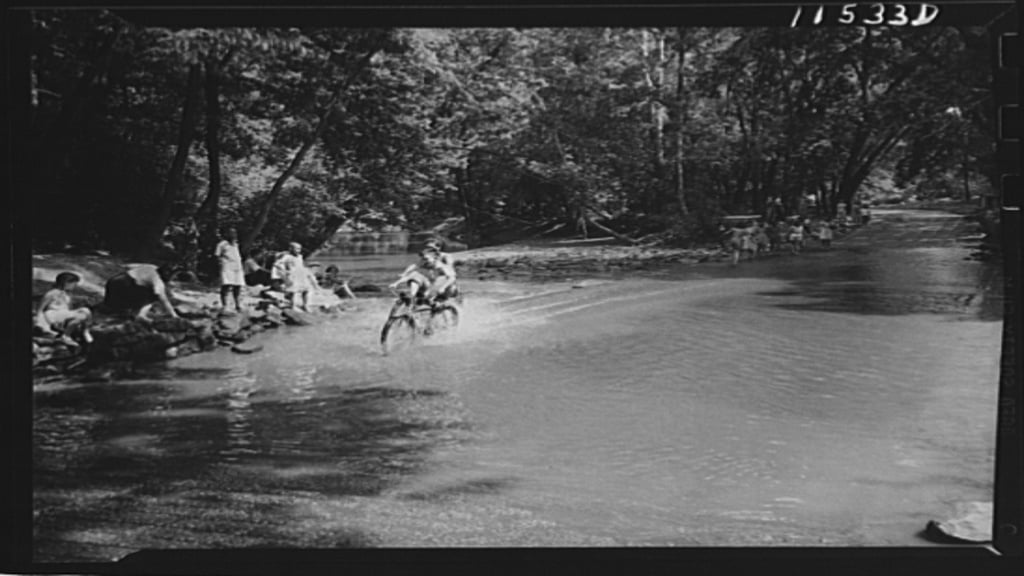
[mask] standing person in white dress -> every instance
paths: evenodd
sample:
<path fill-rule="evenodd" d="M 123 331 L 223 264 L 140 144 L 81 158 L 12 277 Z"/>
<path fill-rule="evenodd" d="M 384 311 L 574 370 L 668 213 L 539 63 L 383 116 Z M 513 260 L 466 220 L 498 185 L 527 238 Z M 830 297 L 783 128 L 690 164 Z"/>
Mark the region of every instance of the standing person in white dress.
<path fill-rule="evenodd" d="M 311 280 L 312 275 L 305 265 L 301 251 L 302 245 L 293 241 L 289 245 L 289 251 L 281 256 L 274 264 L 271 277 L 282 281 L 282 289 L 288 298 L 292 308 L 296 308 L 297 302 L 301 297 L 302 304 L 300 309 L 305 312 L 309 312 L 309 303 L 310 293 L 313 287 Z"/>
<path fill-rule="evenodd" d="M 220 267 L 220 296 L 223 309 L 228 310 L 228 293 L 232 295 L 236 311 L 241 312 L 242 308 L 240 301 L 241 288 L 245 283 L 245 278 L 242 260 L 238 244 L 237 232 L 233 227 L 225 231 L 223 238 L 218 244 L 215 251 Z"/>

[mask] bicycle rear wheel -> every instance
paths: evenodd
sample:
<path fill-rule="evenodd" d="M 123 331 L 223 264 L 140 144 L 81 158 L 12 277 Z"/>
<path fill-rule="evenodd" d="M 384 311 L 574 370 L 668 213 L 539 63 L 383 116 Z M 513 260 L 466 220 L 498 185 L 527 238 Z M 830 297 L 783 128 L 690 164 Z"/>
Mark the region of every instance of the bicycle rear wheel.
<path fill-rule="evenodd" d="M 381 342 L 382 350 L 385 355 L 402 350 L 409 347 L 415 342 L 416 336 L 416 332 L 415 321 L 411 316 L 405 315 L 390 317 L 382 329 L 380 338 Z"/>
<path fill-rule="evenodd" d="M 432 311 L 430 320 L 432 330 L 436 332 L 455 328 L 459 322 L 459 315 L 458 311 L 454 306 L 448 305 L 441 305 Z"/>

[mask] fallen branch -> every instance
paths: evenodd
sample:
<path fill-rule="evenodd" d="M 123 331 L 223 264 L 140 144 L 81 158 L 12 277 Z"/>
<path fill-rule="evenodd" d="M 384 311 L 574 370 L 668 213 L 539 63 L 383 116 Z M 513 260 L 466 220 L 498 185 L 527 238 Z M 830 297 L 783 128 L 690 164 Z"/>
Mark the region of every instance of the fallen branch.
<path fill-rule="evenodd" d="M 607 233 L 615 238 L 635 245 L 641 243 L 641 241 L 615 231 L 605 226 L 598 223 L 590 218 L 584 218 L 586 223 L 593 226 L 599 230 Z"/>
<path fill-rule="evenodd" d="M 530 237 L 546 235 L 565 227 L 567 225 L 563 222 L 557 224 Z"/>

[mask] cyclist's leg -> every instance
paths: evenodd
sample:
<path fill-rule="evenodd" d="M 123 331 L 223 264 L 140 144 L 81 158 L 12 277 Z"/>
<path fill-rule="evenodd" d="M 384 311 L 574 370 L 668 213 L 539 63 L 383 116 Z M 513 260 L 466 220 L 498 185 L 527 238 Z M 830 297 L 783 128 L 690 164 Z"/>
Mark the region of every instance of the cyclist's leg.
<path fill-rule="evenodd" d="M 411 276 L 406 285 L 408 289 L 407 293 L 409 301 L 414 304 L 420 302 L 425 296 L 431 284 L 430 280 L 422 274 L 415 272 Z"/>
<path fill-rule="evenodd" d="M 454 296 L 452 290 L 455 284 L 455 278 L 447 277 L 442 276 L 437 278 L 433 283 L 430 290 L 435 294 L 435 300 L 444 300 Z"/>

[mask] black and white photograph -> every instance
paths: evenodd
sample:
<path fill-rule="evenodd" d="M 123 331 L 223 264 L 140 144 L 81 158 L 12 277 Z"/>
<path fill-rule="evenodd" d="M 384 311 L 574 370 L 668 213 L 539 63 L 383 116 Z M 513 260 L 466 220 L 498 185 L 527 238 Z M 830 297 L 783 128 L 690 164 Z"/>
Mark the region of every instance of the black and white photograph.
<path fill-rule="evenodd" d="M 30 561 L 35 564 L 112 563 L 175 550 L 524 549 L 907 549 L 992 546 L 997 503 L 997 449 L 1008 293 L 1000 100 L 995 92 L 1003 34 L 1018 30 L 1014 3 L 987 3 L 983 9 L 941 3 L 776 5 L 760 19 L 699 15 L 640 20 L 588 17 L 579 24 L 485 20 L 472 26 L 404 11 L 396 18 L 349 24 L 344 10 L 234 20 L 230 8 L 211 21 L 189 9 L 37 8 L 18 11 L 25 100 L 14 191 L 28 286 L 10 316 L 24 331 L 26 421 L 30 427 Z"/>

